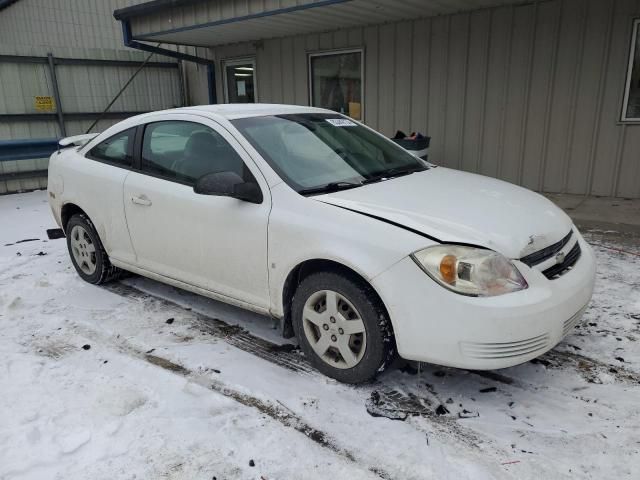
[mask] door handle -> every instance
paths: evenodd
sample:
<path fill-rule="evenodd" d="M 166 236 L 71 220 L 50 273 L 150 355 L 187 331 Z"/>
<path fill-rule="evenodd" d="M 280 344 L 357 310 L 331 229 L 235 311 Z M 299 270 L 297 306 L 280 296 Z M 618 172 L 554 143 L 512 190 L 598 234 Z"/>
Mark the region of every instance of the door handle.
<path fill-rule="evenodd" d="M 135 196 L 131 197 L 131 199 L 132 203 L 143 206 L 151 206 L 152 204 L 151 200 L 149 200 L 145 195 L 141 195 L 139 196 Z"/>

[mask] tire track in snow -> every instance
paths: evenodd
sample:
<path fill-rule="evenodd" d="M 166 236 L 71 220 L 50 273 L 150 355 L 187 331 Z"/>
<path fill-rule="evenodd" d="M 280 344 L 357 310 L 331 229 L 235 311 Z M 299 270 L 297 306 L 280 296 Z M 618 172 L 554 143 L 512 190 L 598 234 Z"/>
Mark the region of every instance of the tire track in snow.
<path fill-rule="evenodd" d="M 220 339 L 237 348 L 274 364 L 304 375 L 321 375 L 298 351 L 283 347 L 257 336 L 253 335 L 243 328 L 206 315 L 171 300 L 120 282 L 116 282 L 101 286 L 113 293 L 128 299 L 135 299 L 142 302 L 153 302 L 165 308 L 178 309 L 196 316 L 188 321 L 198 330 Z M 411 426 L 430 435 L 435 433 L 439 436 L 465 446 L 479 454 L 486 453 L 491 440 L 481 438 L 477 432 L 459 423 L 456 416 L 436 413 L 436 408 L 443 403 L 434 391 L 430 391 L 430 396 L 417 395 L 410 391 L 405 391 L 403 387 L 389 386 L 381 379 L 371 384 L 358 387 L 350 387 L 362 389 L 372 397 L 380 393 L 386 402 L 387 418 L 393 418 L 395 412 L 406 414 L 404 418 L 419 417 L 429 421 L 430 431 L 415 423 Z M 494 454 L 500 455 L 505 453 L 492 448 Z M 379 473 L 384 471 L 378 468 Z"/>
<path fill-rule="evenodd" d="M 313 442 L 356 465 L 360 466 L 383 480 L 395 480 L 395 477 L 382 468 L 375 466 L 366 467 L 358 458 L 356 454 L 350 450 L 339 445 L 338 441 L 323 431 L 313 427 L 307 423 L 297 414 L 283 405 L 278 405 L 271 401 L 255 397 L 230 386 L 205 374 L 195 372 L 182 365 L 163 357 L 145 352 L 135 347 L 127 340 L 119 336 L 106 335 L 84 325 L 75 324 L 73 328 L 79 333 L 91 340 L 104 344 L 110 345 L 120 353 L 137 358 L 172 373 L 183 377 L 189 381 L 220 394 L 250 408 L 254 409 L 276 421 L 287 428 L 291 428 L 302 434 Z M 177 306 L 170 304 L 173 308 Z"/>
<path fill-rule="evenodd" d="M 147 302 L 151 299 L 165 308 L 176 308 L 191 312 L 196 318 L 190 321 L 193 327 L 202 332 L 221 339 L 232 346 L 270 362 L 296 372 L 306 374 L 319 374 L 293 346 L 289 347 L 275 344 L 257 336 L 253 335 L 243 328 L 236 325 L 231 325 L 223 321 L 186 308 L 179 304 L 168 299 L 144 292 L 134 287 L 118 282 L 102 286 L 111 292 L 129 299 L 136 299 L 143 302 Z"/>

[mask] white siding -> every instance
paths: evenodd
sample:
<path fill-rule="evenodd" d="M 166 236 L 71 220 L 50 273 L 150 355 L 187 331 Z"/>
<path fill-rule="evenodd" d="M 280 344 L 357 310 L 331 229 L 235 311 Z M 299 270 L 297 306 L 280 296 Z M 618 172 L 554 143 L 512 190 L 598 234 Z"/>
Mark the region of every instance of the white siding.
<path fill-rule="evenodd" d="M 318 50 L 353 47 L 365 48 L 365 122 L 389 136 L 398 130 L 424 132 L 432 137 L 431 159 L 440 164 L 501 178 L 541 191 L 640 198 L 640 124 L 620 124 L 620 113 L 633 19 L 640 16 L 640 0 L 553 0 L 401 22 L 258 42 L 213 48 L 212 53 L 217 60 L 254 53 L 257 59 L 259 101 L 308 104 L 307 54 Z M 218 98 L 222 99 L 222 84 L 218 83 Z"/>

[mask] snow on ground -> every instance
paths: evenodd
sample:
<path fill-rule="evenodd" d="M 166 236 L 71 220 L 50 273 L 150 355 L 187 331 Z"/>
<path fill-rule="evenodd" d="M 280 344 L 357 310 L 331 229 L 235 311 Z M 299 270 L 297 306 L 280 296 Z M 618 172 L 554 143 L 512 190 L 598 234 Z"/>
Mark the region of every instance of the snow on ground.
<path fill-rule="evenodd" d="M 340 385 L 314 371 L 291 345 L 279 338 L 266 318 L 134 276 L 100 288 L 80 281 L 68 259 L 65 240 L 47 240 L 45 230 L 55 226 L 43 191 L 0 198 L 0 479 L 301 479 L 544 478 L 637 478 L 640 471 L 640 245 L 637 237 L 617 242 L 615 233 L 587 232 L 586 238 L 597 244 L 598 278 L 596 292 L 582 324 L 558 347 L 534 362 L 500 371 L 481 373 L 422 365 L 420 370 L 401 362 L 371 385 L 356 387 Z"/>

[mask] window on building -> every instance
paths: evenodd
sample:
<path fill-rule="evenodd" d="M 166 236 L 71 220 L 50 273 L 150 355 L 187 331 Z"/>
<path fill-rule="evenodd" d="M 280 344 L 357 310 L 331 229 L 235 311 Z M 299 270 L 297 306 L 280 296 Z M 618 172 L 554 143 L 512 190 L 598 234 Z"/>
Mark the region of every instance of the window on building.
<path fill-rule="evenodd" d="M 132 164 L 132 159 L 133 141 L 135 133 L 135 128 L 131 128 L 115 135 L 100 143 L 90 150 L 87 156 L 92 159 L 102 161 L 124 167 L 130 167 Z"/>
<path fill-rule="evenodd" d="M 142 170 L 147 173 L 181 183 L 193 185 L 198 178 L 209 173 L 225 172 L 232 171 L 242 178 L 245 170 L 243 161 L 229 143 L 218 133 L 202 124 L 183 121 L 162 121 L 147 125 L 144 132 L 142 154 Z"/>
<path fill-rule="evenodd" d="M 310 89 L 311 105 L 318 107 L 330 109 L 348 115 L 357 120 L 362 120 L 363 84 L 363 55 L 362 50 L 347 50 L 314 54 L 309 55 Z"/>
<path fill-rule="evenodd" d="M 634 22 L 632 41 L 631 45 L 626 87 L 623 108 L 622 121 L 640 121 L 640 19 Z"/>

